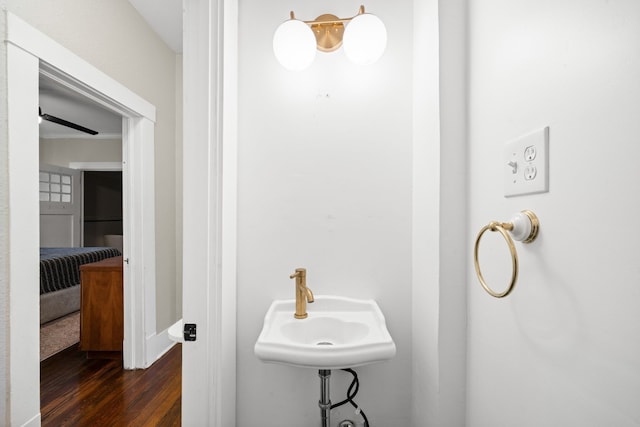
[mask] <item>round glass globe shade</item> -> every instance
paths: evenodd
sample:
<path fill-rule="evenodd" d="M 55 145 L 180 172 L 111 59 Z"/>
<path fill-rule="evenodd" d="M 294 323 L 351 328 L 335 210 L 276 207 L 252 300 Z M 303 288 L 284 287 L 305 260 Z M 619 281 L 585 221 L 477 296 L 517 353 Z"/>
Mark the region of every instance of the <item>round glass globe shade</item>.
<path fill-rule="evenodd" d="M 289 70 L 296 71 L 300 71 L 308 67 L 312 63 L 315 58 L 316 52 L 316 40 L 312 30 L 308 25 L 301 21 L 293 19 L 284 22 L 276 29 L 273 39 L 273 48 L 275 56 L 282 66 Z"/>
<path fill-rule="evenodd" d="M 383 54 L 386 48 L 387 40 L 387 32 L 384 23 L 376 16 L 368 13 L 364 13 L 354 17 L 346 27 L 343 39 L 343 46 L 345 54 L 352 62 L 362 65 L 368 65 L 377 61 Z"/>

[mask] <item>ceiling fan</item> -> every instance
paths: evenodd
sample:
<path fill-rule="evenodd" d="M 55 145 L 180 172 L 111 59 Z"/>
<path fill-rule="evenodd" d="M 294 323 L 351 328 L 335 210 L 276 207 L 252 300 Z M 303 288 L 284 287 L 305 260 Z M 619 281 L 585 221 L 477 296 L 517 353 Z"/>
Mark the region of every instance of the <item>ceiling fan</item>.
<path fill-rule="evenodd" d="M 97 135 L 99 133 L 93 130 L 60 118 L 45 113 L 43 114 L 41 109 L 39 106 L 39 116 L 41 119 L 74 129 L 83 132 L 93 135 Z"/>

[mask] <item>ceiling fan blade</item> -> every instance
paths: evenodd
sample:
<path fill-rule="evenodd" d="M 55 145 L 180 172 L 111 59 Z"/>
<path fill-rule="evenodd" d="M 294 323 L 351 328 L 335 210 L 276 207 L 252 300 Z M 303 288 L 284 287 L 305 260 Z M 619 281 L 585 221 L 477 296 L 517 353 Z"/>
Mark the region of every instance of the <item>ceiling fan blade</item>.
<path fill-rule="evenodd" d="M 97 135 L 98 132 L 68 121 L 48 114 L 42 114 L 40 109 L 40 116 L 42 119 L 80 131 L 93 135 Z"/>

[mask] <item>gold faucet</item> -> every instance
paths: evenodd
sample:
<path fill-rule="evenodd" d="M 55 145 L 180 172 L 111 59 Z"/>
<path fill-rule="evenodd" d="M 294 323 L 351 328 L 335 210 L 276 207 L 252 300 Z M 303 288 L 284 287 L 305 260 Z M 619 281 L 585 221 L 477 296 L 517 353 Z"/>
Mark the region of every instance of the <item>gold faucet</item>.
<path fill-rule="evenodd" d="M 307 317 L 306 306 L 306 302 L 313 303 L 314 301 L 314 297 L 312 291 L 307 287 L 306 282 L 306 269 L 302 268 L 297 268 L 294 274 L 290 275 L 290 278 L 296 278 L 296 310 L 294 316 L 297 319 L 303 319 Z"/>

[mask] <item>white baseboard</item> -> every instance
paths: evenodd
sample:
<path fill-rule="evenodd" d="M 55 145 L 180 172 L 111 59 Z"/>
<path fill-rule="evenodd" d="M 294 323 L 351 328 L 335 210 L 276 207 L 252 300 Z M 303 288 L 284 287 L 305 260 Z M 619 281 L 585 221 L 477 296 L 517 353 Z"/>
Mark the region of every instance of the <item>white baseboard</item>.
<path fill-rule="evenodd" d="M 148 337 L 146 341 L 146 360 L 145 367 L 147 368 L 150 366 L 172 348 L 177 343 L 170 339 L 167 329 Z"/>
<path fill-rule="evenodd" d="M 33 417 L 21 426 L 24 427 L 40 427 L 41 425 L 41 414 L 39 413 Z"/>

